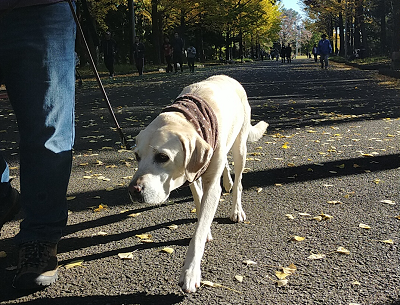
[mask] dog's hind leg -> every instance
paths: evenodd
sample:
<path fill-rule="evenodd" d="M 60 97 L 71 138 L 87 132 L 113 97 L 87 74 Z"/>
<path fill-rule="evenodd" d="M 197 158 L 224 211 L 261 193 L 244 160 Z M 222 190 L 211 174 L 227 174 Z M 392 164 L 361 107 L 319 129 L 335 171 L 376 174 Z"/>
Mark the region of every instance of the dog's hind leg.
<path fill-rule="evenodd" d="M 223 172 L 223 185 L 226 192 L 230 192 L 232 188 L 233 184 L 232 177 L 231 179 L 229 164 L 227 159 L 226 161 L 225 168 Z"/>
<path fill-rule="evenodd" d="M 235 177 L 233 187 L 233 199 L 231 211 L 230 219 L 235 222 L 242 222 L 246 220 L 246 215 L 242 207 L 241 201 L 242 187 L 242 183 L 241 183 L 243 171 L 245 166 L 247 150 L 247 145 L 246 143 L 247 137 L 244 137 L 243 133 L 238 135 L 238 136 L 233 145 L 232 150 L 234 162 L 234 169 Z"/>
<path fill-rule="evenodd" d="M 193 196 L 193 199 L 195 203 L 197 217 L 199 218 L 200 213 L 201 209 L 201 202 L 203 195 L 202 179 L 201 177 L 189 185 Z M 211 228 L 207 236 L 207 241 L 211 241 L 213 239 L 211 233 Z"/>

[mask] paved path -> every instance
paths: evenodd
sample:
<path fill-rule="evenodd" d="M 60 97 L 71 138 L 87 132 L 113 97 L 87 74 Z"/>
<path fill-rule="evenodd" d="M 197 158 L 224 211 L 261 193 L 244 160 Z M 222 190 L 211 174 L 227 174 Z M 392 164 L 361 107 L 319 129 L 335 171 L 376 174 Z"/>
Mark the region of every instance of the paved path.
<path fill-rule="evenodd" d="M 117 135 L 93 80 L 86 80 L 77 94 L 77 134 L 73 172 L 69 189 L 70 216 L 65 236 L 59 245 L 60 280 L 51 287 L 32 294 L 21 294 L 10 287 L 15 263 L 11 238 L 18 231 L 18 221 L 7 224 L 1 232 L 0 251 L 6 251 L 9 256 L 0 259 L 0 304 L 293 304 L 400 304 L 399 242 L 399 206 L 400 96 L 390 79 L 380 78 L 376 73 L 358 70 L 334 64 L 331 70 L 321 70 L 310 60 L 295 60 L 289 66 L 273 61 L 198 69 L 195 74 L 148 74 L 141 78 L 134 76 L 119 76 L 114 81 L 104 80 L 121 126 L 130 139 L 152 120 L 165 105 L 169 104 L 185 85 L 219 73 L 230 75 L 242 83 L 248 94 L 255 122 L 261 119 L 271 123 L 267 133 L 259 142 L 249 145 L 249 159 L 244 180 L 243 204 L 249 220 L 245 223 L 235 225 L 227 219 L 231 194 L 223 194 L 212 228 L 215 240 L 207 244 L 202 266 L 202 279 L 223 285 L 219 287 L 202 286 L 195 294 L 184 295 L 176 283 L 195 224 L 194 204 L 187 187 L 171 194 L 171 201 L 158 207 L 131 204 L 125 188 L 136 167 L 132 152 L 120 150 Z M 18 176 L 17 134 L 14 119 L 5 100 L 0 100 L 0 130 L 3 152 L 10 161 L 13 175 Z M 276 272 L 292 264 L 296 266 L 296 272 L 288 276 L 286 285 L 278 288 Z M 136 235 L 151 234 L 153 243 L 142 242 Z M 121 260 L 117 254 L 132 252 L 132 260 Z M 174 248 L 172 255 L 161 251 L 164 247 Z M 79 266 L 67 268 L 69 263 L 79 260 Z M 320 254 L 320 259 L 309 259 L 312 254 Z M 242 276 L 244 281 L 240 282 L 234 276 Z M 361 228 L 360 224 L 369 225 L 369 229 Z M 306 238 L 295 242 L 295 236 Z M 169 225 L 178 225 L 172 231 Z M 313 218 L 321 216 L 321 222 Z"/>

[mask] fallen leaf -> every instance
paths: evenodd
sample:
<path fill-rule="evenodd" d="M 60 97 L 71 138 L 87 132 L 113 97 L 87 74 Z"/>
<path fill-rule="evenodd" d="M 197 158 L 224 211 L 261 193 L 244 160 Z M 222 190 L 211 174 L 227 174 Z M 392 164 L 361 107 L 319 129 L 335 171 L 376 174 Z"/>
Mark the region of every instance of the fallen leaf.
<path fill-rule="evenodd" d="M 93 209 L 94 212 L 99 212 L 105 209 L 107 209 L 107 205 L 100 204 L 98 207 Z"/>
<path fill-rule="evenodd" d="M 391 239 L 387 239 L 389 240 L 382 240 L 381 242 L 389 244 L 394 244 L 393 240 Z"/>
<path fill-rule="evenodd" d="M 259 193 L 263 190 L 261 187 L 260 187 L 256 189 L 258 194 Z"/>
<path fill-rule="evenodd" d="M 105 236 L 109 234 L 107 232 L 100 231 L 95 235 L 101 236 Z"/>
<path fill-rule="evenodd" d="M 293 220 L 294 219 L 295 219 L 293 215 L 291 214 L 286 214 L 285 216 L 289 219 Z M 399 217 L 400 217 L 400 216 L 399 215 Z"/>
<path fill-rule="evenodd" d="M 141 234 L 139 235 L 134 235 L 137 237 L 141 239 L 149 239 L 153 236 L 150 234 Z"/>
<path fill-rule="evenodd" d="M 159 251 L 164 252 L 170 254 L 172 254 L 174 251 L 174 249 L 169 247 L 166 247 L 162 249 Z"/>
<path fill-rule="evenodd" d="M 337 248 L 336 252 L 349 255 L 350 253 L 351 252 L 343 247 L 338 247 L 338 250 Z"/>
<path fill-rule="evenodd" d="M 360 228 L 366 229 L 370 229 L 372 228 L 368 225 L 361 223 L 359 225 Z"/>
<path fill-rule="evenodd" d="M 322 216 L 317 216 L 312 218 L 315 220 L 318 221 L 322 221 Z"/>
<path fill-rule="evenodd" d="M 310 214 L 306 213 L 298 213 L 298 215 L 303 216 L 312 216 Z"/>
<path fill-rule="evenodd" d="M 4 258 L 7 257 L 7 253 L 4 251 L 0 251 L 0 258 Z"/>
<path fill-rule="evenodd" d="M 174 224 L 167 226 L 169 229 L 174 230 L 178 228 L 178 225 Z"/>
<path fill-rule="evenodd" d="M 396 204 L 395 201 L 389 200 L 382 200 L 379 202 L 391 205 L 395 205 Z"/>
<path fill-rule="evenodd" d="M 302 241 L 306 238 L 304 237 L 296 236 L 292 236 L 291 239 L 293 241 Z"/>
<path fill-rule="evenodd" d="M 242 262 L 248 266 L 249 265 L 253 265 L 257 264 L 257 263 L 251 260 L 245 260 Z"/>
<path fill-rule="evenodd" d="M 114 187 L 109 187 L 104 190 L 108 191 L 113 191 L 114 189 Z"/>
<path fill-rule="evenodd" d="M 326 257 L 326 255 L 324 254 L 313 254 L 308 257 L 307 258 L 311 260 L 316 260 L 321 259 Z"/>
<path fill-rule="evenodd" d="M 357 286 L 361 285 L 361 283 L 357 281 L 354 281 L 350 284 L 354 285 L 358 285 Z"/>
<path fill-rule="evenodd" d="M 330 220 L 334 217 L 332 216 L 327 214 L 321 213 L 320 216 L 325 220 Z"/>
<path fill-rule="evenodd" d="M 65 264 L 65 269 L 68 269 L 79 266 L 82 266 L 82 262 L 83 264 L 84 260 L 77 260 L 75 261 L 74 261 L 66 265 Z"/>
<path fill-rule="evenodd" d="M 280 148 L 285 149 L 291 148 L 290 147 L 288 144 L 290 143 L 286 142 L 282 145 L 282 147 Z"/>
<path fill-rule="evenodd" d="M 194 208 L 189 212 L 194 213 L 196 213 L 197 209 L 196 211 L 196 208 Z"/>
<path fill-rule="evenodd" d="M 133 258 L 133 252 L 129 252 L 125 253 L 118 253 L 118 257 L 121 259 L 126 260 L 132 260 Z"/>
<path fill-rule="evenodd" d="M 290 275 L 291 274 L 288 274 L 282 271 L 276 271 L 275 274 L 278 278 L 278 279 L 282 280 L 286 278 L 286 277 Z"/>
<path fill-rule="evenodd" d="M 342 202 L 340 201 L 335 200 L 331 201 L 327 201 L 327 203 L 335 205 L 338 204 L 342 204 Z"/>
<path fill-rule="evenodd" d="M 235 279 L 239 282 L 242 283 L 243 281 L 243 279 L 244 277 L 240 275 L 235 275 Z"/>
<path fill-rule="evenodd" d="M 75 196 L 70 196 L 66 197 L 67 202 L 68 201 L 73 200 L 77 197 Z"/>
<path fill-rule="evenodd" d="M 277 287 L 281 287 L 287 285 L 288 281 L 287 279 L 282 279 L 277 281 L 276 280 Z"/>
<path fill-rule="evenodd" d="M 131 217 L 136 217 L 142 214 L 140 213 L 133 213 L 126 216 Z"/>

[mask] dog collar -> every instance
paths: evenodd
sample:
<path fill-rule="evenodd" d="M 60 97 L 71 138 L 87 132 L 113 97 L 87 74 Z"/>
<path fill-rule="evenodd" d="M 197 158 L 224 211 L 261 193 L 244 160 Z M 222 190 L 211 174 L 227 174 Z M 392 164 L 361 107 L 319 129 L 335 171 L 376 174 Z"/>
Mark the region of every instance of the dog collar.
<path fill-rule="evenodd" d="M 196 96 L 190 94 L 186 94 L 177 98 L 172 105 L 168 106 L 161 111 L 164 112 L 178 112 L 183 114 L 188 121 L 192 123 L 198 133 L 213 149 L 215 151 L 217 145 L 218 129 L 218 125 L 216 116 L 214 112 L 210 106 L 202 99 Z M 197 180 L 200 176 L 204 173 L 208 166 L 208 164 L 198 173 L 193 181 Z M 183 185 L 185 185 L 192 182 L 188 182 Z"/>

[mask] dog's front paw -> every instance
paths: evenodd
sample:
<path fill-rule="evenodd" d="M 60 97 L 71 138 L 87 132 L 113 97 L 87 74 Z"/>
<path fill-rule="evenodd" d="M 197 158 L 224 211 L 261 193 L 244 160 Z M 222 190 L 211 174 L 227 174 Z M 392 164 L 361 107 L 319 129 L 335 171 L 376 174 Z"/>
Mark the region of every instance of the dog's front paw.
<path fill-rule="evenodd" d="M 189 293 L 195 292 L 198 287 L 200 287 L 201 276 L 201 272 L 200 267 L 191 267 L 187 268 L 183 267 L 180 277 L 179 284 L 184 292 Z"/>
<path fill-rule="evenodd" d="M 244 222 L 246 219 L 246 215 L 244 211 L 242 210 L 239 211 L 237 210 L 233 211 L 232 212 L 230 218 L 233 222 Z"/>

